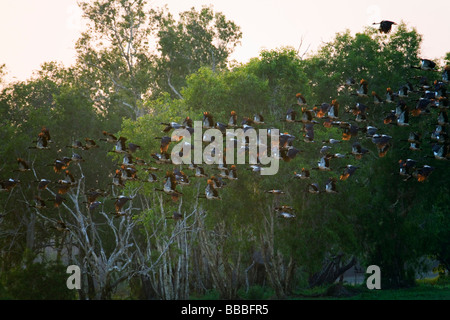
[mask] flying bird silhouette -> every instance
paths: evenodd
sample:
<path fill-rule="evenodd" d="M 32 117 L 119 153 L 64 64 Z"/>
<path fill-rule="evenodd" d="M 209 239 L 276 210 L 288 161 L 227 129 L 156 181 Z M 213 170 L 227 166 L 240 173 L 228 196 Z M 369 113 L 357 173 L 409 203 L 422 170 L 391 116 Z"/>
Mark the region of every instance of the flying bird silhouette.
<path fill-rule="evenodd" d="M 382 34 L 383 33 L 387 34 L 391 32 L 392 28 L 393 25 L 397 25 L 397 23 L 392 21 L 386 20 L 382 20 L 382 21 L 377 23 L 375 22 L 372 24 L 375 25 L 379 24 L 379 30 Z"/>

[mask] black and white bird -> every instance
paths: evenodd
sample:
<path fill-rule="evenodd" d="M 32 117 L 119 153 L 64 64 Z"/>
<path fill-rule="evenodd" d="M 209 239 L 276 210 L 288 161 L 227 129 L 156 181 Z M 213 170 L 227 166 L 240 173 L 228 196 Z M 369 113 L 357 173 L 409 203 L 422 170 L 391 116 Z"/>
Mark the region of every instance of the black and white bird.
<path fill-rule="evenodd" d="M 284 211 L 280 211 L 282 212 L 278 212 L 278 216 L 285 219 L 294 219 L 296 216 L 292 213 Z"/>
<path fill-rule="evenodd" d="M 258 125 L 260 124 L 264 124 L 264 117 L 260 114 L 255 114 L 253 118 L 253 123 Z"/>
<path fill-rule="evenodd" d="M 207 185 L 205 189 L 204 197 L 209 200 L 221 200 L 221 198 L 218 191 L 217 190 L 214 186 L 214 182 L 210 179 L 207 180 Z"/>
<path fill-rule="evenodd" d="M 228 127 L 232 128 L 237 126 L 237 113 L 235 111 L 231 111 L 230 116 L 228 123 Z"/>
<path fill-rule="evenodd" d="M 325 186 L 325 192 L 328 193 L 334 193 L 332 194 L 338 193 L 336 186 L 336 178 L 328 178 L 328 179 Z"/>
<path fill-rule="evenodd" d="M 47 150 L 50 149 L 49 140 L 48 140 L 46 135 L 44 132 L 39 132 L 37 140 L 33 141 L 34 144 L 35 142 L 35 146 L 30 146 L 29 149 Z"/>
<path fill-rule="evenodd" d="M 298 93 L 296 94 L 297 104 L 301 106 L 305 106 L 307 103 L 306 99 L 305 98 L 302 93 Z"/>
<path fill-rule="evenodd" d="M 421 59 L 421 63 L 420 68 L 423 70 L 432 70 L 436 67 L 436 63 L 434 61 L 427 59 Z"/>
<path fill-rule="evenodd" d="M 85 142 L 86 142 L 83 148 L 83 150 L 88 150 L 92 149 L 99 148 L 99 144 L 98 146 L 94 139 L 89 138 L 85 138 Z"/>
<path fill-rule="evenodd" d="M 314 110 L 310 110 L 306 108 L 302 108 L 302 116 L 300 121 L 305 124 L 315 124 L 319 123 L 315 120 L 314 119 L 315 115 L 314 114 Z"/>
<path fill-rule="evenodd" d="M 376 134 L 372 136 L 372 142 L 376 145 L 379 157 L 384 157 L 389 149 L 392 138 L 393 137 L 385 134 Z"/>
<path fill-rule="evenodd" d="M 427 71 L 434 70 L 435 66 L 436 68 L 436 64 L 434 61 L 427 59 L 420 58 L 420 66 L 411 66 L 411 68 L 416 69 L 426 70 Z"/>
<path fill-rule="evenodd" d="M 339 102 L 335 99 L 331 101 L 330 108 L 329 107 L 327 115 L 328 119 L 333 120 L 337 120 L 339 116 Z"/>
<path fill-rule="evenodd" d="M 208 112 L 204 112 L 203 115 L 202 125 L 204 129 L 214 128 L 215 124 L 214 119 L 212 114 Z"/>
<path fill-rule="evenodd" d="M 359 170 L 359 167 L 348 164 L 345 168 L 344 166 L 344 170 L 340 176 L 340 180 L 344 181 L 346 180 L 355 173 L 358 168 Z"/>
<path fill-rule="evenodd" d="M 107 141 L 105 142 L 113 144 L 117 143 L 117 137 L 113 134 L 104 130 L 103 129 L 102 133 L 105 137 L 106 138 L 101 138 L 98 140 L 103 141 Z"/>
<path fill-rule="evenodd" d="M 85 159 L 80 155 L 76 153 L 72 153 L 71 160 L 74 163 L 78 163 L 85 162 Z"/>
<path fill-rule="evenodd" d="M 189 177 L 181 170 L 177 168 L 176 167 L 173 171 L 173 173 L 175 177 L 177 184 L 182 185 L 189 185 L 190 183 Z"/>
<path fill-rule="evenodd" d="M 297 179 L 303 180 L 311 178 L 310 177 L 310 171 L 304 168 L 302 168 L 301 172 L 297 173 L 299 172 L 294 171 L 294 178 Z"/>
<path fill-rule="evenodd" d="M 357 90 L 355 95 L 359 96 L 360 97 L 367 97 L 368 95 L 368 81 L 364 79 L 361 79 L 359 85 L 358 89 Z"/>
<path fill-rule="evenodd" d="M 287 110 L 285 118 L 281 120 L 289 123 L 299 122 L 300 120 L 297 119 L 298 112 L 293 109 L 288 109 L 288 112 Z"/>
<path fill-rule="evenodd" d="M 444 108 L 440 108 L 437 120 L 437 124 L 444 127 L 449 125 L 448 115 L 446 109 Z"/>
<path fill-rule="evenodd" d="M 332 106 L 328 103 L 325 102 L 320 105 L 317 106 L 312 110 L 316 111 L 316 117 L 319 118 L 324 118 L 328 113 L 331 107 Z"/>
<path fill-rule="evenodd" d="M 374 91 L 372 91 L 373 102 L 375 105 L 379 105 L 379 104 L 383 103 L 383 101 L 381 97 Z"/>
<path fill-rule="evenodd" d="M 285 194 L 285 192 L 279 189 L 273 189 L 265 191 L 265 193 L 269 193 L 275 195 L 280 195 Z"/>
<path fill-rule="evenodd" d="M 155 176 L 157 175 L 151 172 L 149 172 L 146 180 L 148 182 L 154 183 L 152 182 L 158 182 L 159 180 L 157 176 Z"/>
<path fill-rule="evenodd" d="M 377 133 L 378 129 L 379 128 L 370 125 L 366 127 L 362 130 L 365 132 L 366 136 L 366 137 L 370 137 L 370 138 L 374 136 Z"/>
<path fill-rule="evenodd" d="M 115 146 L 112 152 L 117 153 L 127 153 L 127 147 L 125 141 L 126 143 L 127 138 L 123 137 L 119 137 L 115 143 Z"/>
<path fill-rule="evenodd" d="M 318 183 L 312 183 L 307 185 L 307 192 L 314 194 L 318 194 L 321 193 Z"/>
<path fill-rule="evenodd" d="M 0 181 L 0 191 L 4 191 L 9 192 L 15 187 L 22 182 L 16 179 L 11 178 L 7 180 L 4 180 Z"/>
<path fill-rule="evenodd" d="M 341 143 L 341 140 L 330 138 L 331 139 L 324 140 L 321 142 L 325 143 L 336 144 Z"/>
<path fill-rule="evenodd" d="M 327 171 L 331 171 L 330 164 L 330 157 L 326 156 L 321 157 L 321 159 L 317 162 L 317 166 L 312 168 L 312 170 Z"/>
<path fill-rule="evenodd" d="M 128 143 L 128 149 L 127 149 L 129 153 L 133 153 L 137 152 L 137 151 L 142 149 L 143 148 L 139 145 L 134 143 L 129 142 L 131 143 Z"/>
<path fill-rule="evenodd" d="M 210 177 L 210 179 L 213 183 L 213 187 L 216 189 L 221 189 L 226 186 L 226 184 L 223 180 L 221 176 L 217 177 L 213 175 L 213 176 Z"/>
<path fill-rule="evenodd" d="M 302 151 L 296 148 L 297 147 L 290 146 L 287 148 L 282 148 L 280 151 L 280 156 L 283 161 L 288 162 L 289 162 L 294 159 L 297 155 L 297 154 L 301 152 Z"/>
<path fill-rule="evenodd" d="M 417 164 L 417 161 L 412 159 L 402 160 L 403 159 L 399 160 L 399 174 L 404 177 L 405 177 L 404 180 L 405 181 L 409 180 L 412 176 Z"/>
<path fill-rule="evenodd" d="M 115 199 L 114 205 L 116 213 L 120 213 L 123 212 L 123 208 L 125 204 L 133 199 L 132 197 L 124 196 L 125 195 L 121 195 L 113 199 Z"/>
<path fill-rule="evenodd" d="M 28 162 L 25 160 L 21 158 L 17 158 L 18 167 L 19 168 L 13 171 L 25 172 L 31 170 Z"/>
<path fill-rule="evenodd" d="M 433 157 L 438 160 L 450 160 L 450 144 L 448 143 L 440 144 L 436 143 L 432 145 L 432 147 Z"/>
<path fill-rule="evenodd" d="M 409 108 L 404 100 L 400 100 L 397 105 L 395 111 L 395 116 L 397 117 L 396 122 L 397 125 L 400 126 L 408 126 L 409 124 Z"/>
<path fill-rule="evenodd" d="M 382 20 L 382 21 L 378 23 L 374 22 L 373 25 L 375 25 L 379 24 L 379 30 L 382 34 L 383 33 L 387 34 L 391 32 L 392 28 L 393 25 L 397 25 L 397 23 L 392 21 L 386 20 Z"/>
<path fill-rule="evenodd" d="M 45 190 L 51 182 L 50 180 L 43 178 L 38 181 L 35 181 L 39 183 L 38 184 L 37 189 L 40 190 Z"/>
<path fill-rule="evenodd" d="M 87 210 L 88 208 L 89 212 L 91 212 L 98 208 L 102 203 L 101 201 L 94 201 L 87 204 Z"/>
<path fill-rule="evenodd" d="M 389 86 L 386 90 L 385 101 L 387 103 L 394 103 L 396 95 L 390 87 Z"/>
<path fill-rule="evenodd" d="M 172 161 L 169 153 L 153 153 L 150 155 L 155 161 L 155 163 L 160 164 L 167 164 L 172 163 Z"/>
<path fill-rule="evenodd" d="M 423 165 L 422 167 L 416 169 L 413 173 L 413 177 L 417 179 L 418 182 L 422 182 L 426 181 L 435 168 L 431 166 L 427 165 Z"/>
<path fill-rule="evenodd" d="M 304 136 L 303 142 L 311 143 L 315 142 L 314 139 L 314 124 L 312 123 L 305 123 L 307 124 L 302 124 L 304 125 L 304 129 L 303 129 L 305 132 L 303 136 Z"/>
<path fill-rule="evenodd" d="M 351 154 L 354 155 L 355 159 L 361 159 L 365 154 L 369 152 L 370 151 L 366 148 L 362 147 L 362 145 L 358 142 L 357 141 L 353 143 L 352 146 Z"/>
<path fill-rule="evenodd" d="M 167 171 L 163 187 L 163 189 L 159 189 L 155 188 L 155 190 L 160 191 L 162 191 L 168 195 L 172 196 L 172 198 L 175 202 L 178 198 L 178 197 L 182 195 L 181 191 L 176 190 L 177 185 L 177 181 L 175 176 L 173 172 Z"/>
<path fill-rule="evenodd" d="M 185 127 L 185 126 L 176 122 L 172 121 L 173 122 L 161 122 L 160 124 L 165 126 L 163 130 L 162 131 L 166 133 L 170 132 L 172 130 L 180 129 L 184 129 Z"/>
<path fill-rule="evenodd" d="M 444 83 L 448 83 L 449 82 L 450 74 L 450 65 L 446 65 L 444 68 L 443 72 L 442 73 L 442 80 Z"/>

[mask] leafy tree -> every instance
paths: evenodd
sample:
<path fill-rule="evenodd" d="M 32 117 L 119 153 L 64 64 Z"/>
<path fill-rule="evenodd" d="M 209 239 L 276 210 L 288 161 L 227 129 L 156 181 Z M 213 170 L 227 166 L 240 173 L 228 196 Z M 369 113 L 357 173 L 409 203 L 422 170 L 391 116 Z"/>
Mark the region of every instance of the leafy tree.
<path fill-rule="evenodd" d="M 87 90 L 80 86 L 75 73 L 69 69 L 64 69 L 54 63 L 47 63 L 38 71 L 33 79 L 8 85 L 1 93 L 0 103 L 2 115 L 2 135 L 5 140 L 0 155 L 3 165 L 1 176 L 2 181 L 11 178 L 19 179 L 21 183 L 9 192 L 1 194 L 2 222 L 1 252 L 2 258 L 1 270 L 8 270 L 20 265 L 24 250 L 28 250 L 37 255 L 43 254 L 49 242 L 56 251 L 56 260 L 61 261 L 63 249 L 68 240 L 56 231 L 54 224 L 48 221 L 56 222 L 56 216 L 61 219 L 62 207 L 53 206 L 57 190 L 57 181 L 64 178 L 62 173 L 55 172 L 51 167 L 55 161 L 64 157 L 71 158 L 75 154 L 80 155 L 87 164 L 84 173 L 77 170 L 75 161 L 66 169 L 75 176 L 81 175 L 89 189 L 99 186 L 99 181 L 105 180 L 111 170 L 113 163 L 93 154 L 92 150 L 74 149 L 70 147 L 75 139 L 82 141 L 82 145 L 86 144 L 85 138 L 101 138 L 102 129 L 111 130 L 110 124 L 105 124 L 103 115 L 93 108 Z M 48 144 L 49 150 L 35 150 L 37 137 L 43 127 L 49 130 L 52 141 Z M 52 219 L 43 219 L 35 205 L 35 200 L 38 196 L 46 202 L 46 211 Z M 29 171 L 18 172 L 17 157 L 25 160 L 29 166 Z M 38 181 L 43 178 L 53 181 L 48 189 L 38 190 Z M 103 148 L 106 154 L 107 149 Z M 68 196 L 60 195 L 64 198 Z"/>
<path fill-rule="evenodd" d="M 295 103 L 295 95 L 300 92 L 305 96 L 310 96 L 310 89 L 306 75 L 303 69 L 303 64 L 295 49 L 288 47 L 272 50 L 262 50 L 258 58 L 253 58 L 245 67 L 250 74 L 254 74 L 261 79 L 268 82 L 270 97 L 270 111 L 278 117 L 283 116 L 288 107 Z"/>
<path fill-rule="evenodd" d="M 388 35 L 380 34 L 369 28 L 363 33 L 357 33 L 354 37 L 348 32 L 337 34 L 335 40 L 323 46 L 316 55 L 305 61 L 305 69 L 311 82 L 313 99 L 316 103 L 337 99 L 344 108 L 342 119 L 354 121 L 352 111 L 357 103 L 368 105 L 367 122 L 354 123 L 361 129 L 370 124 L 378 129 L 378 133 L 393 137 L 391 149 L 384 158 L 379 158 L 372 142 L 358 134 L 358 138 L 351 138 L 350 143 L 357 141 L 374 153 L 375 157 L 363 157 L 363 161 L 359 161 L 363 170 L 359 185 L 354 185 L 341 195 L 345 204 L 358 203 L 357 207 L 349 206 L 345 209 L 347 216 L 354 216 L 358 233 L 360 258 L 367 264 L 378 264 L 383 272 L 383 286 L 399 286 L 411 284 L 419 267 L 420 257 L 426 255 L 425 243 L 428 236 L 422 229 L 424 222 L 432 211 L 425 195 L 430 193 L 436 185 L 442 184 L 446 171 L 440 161 L 426 159 L 432 157 L 431 144 L 426 137 L 420 151 L 411 151 L 404 140 L 408 139 L 409 132 L 419 132 L 425 137 L 433 128 L 437 111 L 432 108 L 428 110 L 428 115 L 411 116 L 408 127 L 385 125 L 383 120 L 400 98 L 392 105 L 385 103 L 376 106 L 372 101 L 371 90 L 384 97 L 386 89 L 390 87 L 396 92 L 407 83 L 413 84 L 415 89 L 404 100 L 412 112 L 420 97 L 424 95 L 424 90 L 419 88 L 419 80 L 424 76 L 431 84 L 439 75 L 411 68 L 419 65 L 419 58 L 421 37 L 415 29 L 409 30 L 402 22 L 396 31 Z M 411 179 L 405 182 L 398 174 L 398 160 L 408 158 L 416 159 L 422 165 L 431 162 L 436 170 L 443 170 L 439 176 L 432 176 L 424 184 Z M 367 98 L 356 97 L 355 92 L 361 79 L 368 80 L 369 90 Z M 353 78 L 356 84 L 347 88 L 344 84 L 348 78 Z"/>
<path fill-rule="evenodd" d="M 71 300 L 75 299 L 74 291 L 67 290 L 66 283 L 67 276 L 66 267 L 59 262 L 51 261 L 33 261 L 36 257 L 31 252 L 27 251 L 22 265 L 17 266 L 6 271 L 0 280 L 0 286 L 3 285 L 4 294 L 0 291 L 1 296 L 16 300 Z"/>
<path fill-rule="evenodd" d="M 450 52 L 447 52 L 445 56 L 444 61 L 447 65 L 450 64 Z"/>
<path fill-rule="evenodd" d="M 87 1 L 80 2 L 80 6 L 87 21 L 88 28 L 81 36 L 76 45 L 78 56 L 78 65 L 83 75 L 82 79 L 87 87 L 92 88 L 91 97 L 98 107 L 107 113 L 118 113 L 122 116 L 135 118 L 143 114 L 142 105 L 143 98 L 150 96 L 149 88 L 153 80 L 150 74 L 153 60 L 150 43 L 151 30 L 145 9 L 146 5 L 146 0 L 128 1 L 119 0 L 111 1 L 102 0 L 93 2 Z"/>
<path fill-rule="evenodd" d="M 92 88 L 91 97 L 98 107 L 110 113 L 118 112 L 123 116 L 135 119 L 145 113 L 143 109 L 143 99 L 157 97 L 160 93 L 167 92 L 180 96 L 180 91 L 185 82 L 185 78 L 202 66 L 208 65 L 213 68 L 221 68 L 225 66 L 229 55 L 238 43 L 241 36 L 240 28 L 231 21 L 227 20 L 223 14 L 206 7 L 199 12 L 194 9 L 180 14 L 180 20 L 176 21 L 166 8 L 147 10 L 147 0 L 131 1 L 116 0 L 112 1 L 81 2 L 80 5 L 88 22 L 88 28 L 77 42 L 78 61 L 86 84 Z"/>
<path fill-rule="evenodd" d="M 201 68 L 195 73 L 188 77 L 186 86 L 182 92 L 187 107 L 198 115 L 200 121 L 204 111 L 214 110 L 213 114 L 219 122 L 227 123 L 231 111 L 235 111 L 240 117 L 246 116 L 252 118 L 254 114 L 261 113 L 266 114 L 269 96 L 267 82 L 250 73 L 244 68 L 236 68 L 230 71 L 225 71 L 214 73 L 210 68 Z"/>
<path fill-rule="evenodd" d="M 27 296 L 23 289 L 33 272 L 46 281 L 60 281 L 61 268 L 32 259 L 46 256 L 44 249 L 49 245 L 55 250 L 57 264 L 68 257 L 83 268 L 83 286 L 79 298 L 112 299 L 119 285 L 124 285 L 135 298 L 184 299 L 213 290 L 223 299 L 235 299 L 245 287 L 269 285 L 278 298 L 285 298 L 301 287 L 332 284 L 358 260 L 363 265 L 377 264 L 382 268 L 382 287 L 411 285 L 424 257 L 436 259 L 448 269 L 448 192 L 445 182 L 449 179 L 445 161 L 433 159 L 431 132 L 435 125 L 439 108 L 430 105 L 422 112 L 411 112 L 408 127 L 383 123 L 398 102 L 376 104 L 370 92 L 374 91 L 383 97 L 388 86 L 395 91 L 409 82 L 416 88 L 402 99 L 412 111 L 425 92 L 419 85 L 425 75 L 430 84 L 440 78 L 440 73 L 410 68 L 419 64 L 421 35 L 401 22 L 388 36 L 370 27 L 352 36 L 348 31 L 336 34 L 335 39 L 304 59 L 289 47 L 264 51 L 246 64 L 227 65 L 229 55 L 241 38 L 240 28 L 210 7 L 183 12 L 178 20 L 162 9 L 146 10 L 146 1 L 115 1 L 81 2 L 89 26 L 77 43 L 78 61 L 75 67 L 66 69 L 54 63 L 45 63 L 32 80 L 7 85 L 0 94 L 2 180 L 12 177 L 20 178 L 21 183 L 9 192 L 1 192 L 1 293 L 9 297 L 35 297 L 40 291 L 32 289 Z M 189 166 L 157 163 L 152 156 L 160 151 L 160 137 L 172 135 L 162 130 L 172 121 L 180 123 L 188 116 L 193 120 L 201 120 L 205 112 L 211 112 L 215 122 L 227 123 L 232 110 L 237 112 L 239 126 L 243 119 L 259 113 L 264 116 L 264 124 L 251 124 L 256 128 L 275 128 L 295 136 L 294 145 L 300 152 L 291 160 L 281 159 L 278 173 L 270 178 L 251 171 L 247 165 L 237 165 L 238 180 L 223 179 L 226 185 L 219 190 L 220 200 L 203 199 L 208 178 L 222 174 L 215 165 L 203 165 L 207 177 L 195 177 Z M 68 166 L 76 181 L 62 205 L 43 210 L 33 206 L 34 195 L 54 198 L 58 192 L 54 186 L 38 191 L 36 181 L 43 177 L 56 181 L 63 176 L 50 168 L 52 161 L 78 151 L 86 161 Z M 134 163 L 126 164 L 126 156 L 104 141 L 92 150 L 68 148 L 74 140 L 90 138 L 100 141 L 103 129 L 140 146 L 134 153 L 128 150 Z M 435 170 L 425 181 L 399 176 L 399 159 L 416 159 L 419 165 L 430 164 Z M 304 107 L 315 113 L 314 142 L 307 142 L 303 123 L 283 121 L 289 108 L 301 115 Z M 188 173 L 189 185 L 176 185 L 182 196 L 169 196 L 160 191 L 167 175 L 175 169 Z M 323 153 L 319 151 L 331 137 L 342 142 L 331 146 L 330 152 L 342 155 L 331 159 L 330 172 L 314 170 Z M 380 154 L 367 130 L 369 125 L 392 137 L 387 154 Z M 331 123 L 317 114 L 320 105 L 336 99 L 340 104 L 339 120 Z M 53 140 L 49 150 L 28 149 L 43 126 L 49 127 Z M 329 178 L 336 178 L 338 194 L 309 194 L 308 185 L 316 181 L 322 191 Z M 86 192 L 92 188 L 101 189 L 103 196 L 100 206 L 89 210 Z M 411 150 L 407 141 L 410 131 L 422 133 L 421 150 Z M 136 173 L 121 186 L 110 184 L 117 171 L 125 178 L 126 167 Z M 348 163 L 359 167 L 357 173 L 346 180 L 340 179 L 343 169 Z M 17 172 L 16 157 L 25 158 L 32 165 L 29 172 Z M 119 195 L 132 196 L 122 210 L 118 212 L 112 200 Z M 352 154 L 352 145 L 356 141 L 369 151 L 361 157 Z M 310 180 L 297 180 L 293 174 L 304 168 L 311 170 Z M 292 206 L 295 218 L 285 219 L 276 208 Z M 368 96 L 356 95 L 360 79 L 368 81 Z M 368 106 L 366 120 L 355 117 L 358 103 Z M 346 122 L 360 129 L 350 137 L 343 135 Z M 21 276 L 24 252 L 35 254 L 25 263 L 28 271 Z M 308 104 L 298 106 L 296 93 L 302 93 Z M 283 194 L 275 195 L 265 192 L 274 189 L 284 190 Z M 152 35 L 156 37 L 156 52 L 149 43 Z M 57 220 L 65 221 L 68 228 L 61 231 Z M 157 182 L 147 180 L 151 173 L 156 174 Z M 184 219 L 178 219 L 174 212 L 181 213 Z M 356 84 L 345 83 L 352 77 Z"/>
<path fill-rule="evenodd" d="M 5 75 L 7 74 L 6 67 L 6 65 L 4 64 L 2 65 L 0 65 L 0 85 L 3 85 Z"/>
<path fill-rule="evenodd" d="M 150 18 L 158 43 L 158 54 L 155 73 L 157 86 L 153 88 L 155 92 L 169 92 L 174 97 L 181 98 L 180 90 L 185 84 L 185 78 L 194 73 L 201 67 L 210 67 L 213 71 L 225 68 L 230 54 L 238 44 L 242 36 L 240 29 L 233 21 L 227 20 L 222 12 L 213 12 L 213 8 L 204 6 L 201 10 L 197 11 L 193 8 L 180 14 L 177 21 L 166 8 L 154 9 L 150 11 Z"/>

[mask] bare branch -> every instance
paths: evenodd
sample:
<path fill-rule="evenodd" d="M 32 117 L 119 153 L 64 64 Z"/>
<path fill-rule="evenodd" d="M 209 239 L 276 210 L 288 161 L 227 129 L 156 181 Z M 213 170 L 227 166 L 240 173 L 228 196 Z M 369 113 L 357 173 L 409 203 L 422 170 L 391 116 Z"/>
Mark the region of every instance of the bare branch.
<path fill-rule="evenodd" d="M 171 76 L 170 78 L 170 73 L 171 72 L 167 71 L 167 78 L 168 84 L 172 91 L 182 100 L 184 100 L 184 98 L 175 88 L 172 84 L 170 80 Z"/>

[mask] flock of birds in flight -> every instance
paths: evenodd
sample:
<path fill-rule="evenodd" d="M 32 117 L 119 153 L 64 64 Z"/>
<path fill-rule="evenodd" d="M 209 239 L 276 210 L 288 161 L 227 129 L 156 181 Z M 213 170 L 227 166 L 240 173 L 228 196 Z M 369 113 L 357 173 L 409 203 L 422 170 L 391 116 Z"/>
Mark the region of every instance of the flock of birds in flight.
<path fill-rule="evenodd" d="M 386 125 L 408 126 L 410 117 L 433 114 L 432 109 L 438 109 L 434 130 L 430 134 L 433 155 L 425 156 L 439 160 L 450 160 L 447 110 L 449 105 L 446 89 L 449 79 L 450 69 L 448 64 L 442 72 L 442 79 L 429 83 L 426 76 L 421 76 L 415 87 L 409 81 L 395 92 L 391 88 L 387 87 L 384 99 L 374 91 L 369 93 L 369 82 L 363 78 L 359 81 L 349 78 L 344 85 L 355 96 L 366 102 L 356 102 L 354 106 L 346 109 L 344 113 L 355 117 L 343 122 L 337 99 L 310 108 L 304 95 L 299 93 L 295 95 L 296 102 L 288 109 L 282 122 L 291 123 L 299 123 L 303 126 L 300 131 L 304 143 L 315 143 L 314 128 L 318 125 L 341 128 L 342 138 L 321 141 L 320 158 L 315 166 L 309 169 L 304 168 L 293 173 L 293 178 L 311 181 L 311 170 L 326 172 L 332 171 L 331 162 L 337 158 L 343 159 L 351 156 L 358 160 L 371 151 L 361 145 L 358 137 L 361 133 L 376 146 L 379 157 L 384 157 L 391 146 L 392 136 L 380 133 L 379 129 L 367 123 L 368 105 L 371 101 L 374 107 L 396 106 L 388 111 L 383 120 Z M 160 140 L 159 151 L 151 154 L 151 161 L 147 161 L 134 155 L 143 148 L 136 144 L 129 142 L 127 138 L 103 131 L 103 137 L 97 140 L 113 145 L 112 153 L 123 155 L 123 161 L 112 174 L 111 186 L 122 189 L 127 181 L 143 181 L 155 183 L 163 180 L 162 188 L 153 188 L 168 195 L 175 201 L 184 194 L 176 187 L 191 185 L 191 178 L 203 178 L 207 181 L 204 193 L 198 196 L 210 200 L 221 200 L 219 190 L 227 185 L 226 181 L 238 179 L 237 165 L 227 165 L 224 156 L 224 163 L 218 165 L 214 174 L 208 174 L 203 165 L 190 164 L 186 168 L 193 171 L 193 175 L 188 175 L 178 167 L 166 170 L 164 177 L 158 177 L 158 171 L 164 171 L 161 167 L 151 165 L 152 160 L 157 165 L 172 165 L 169 147 L 174 140 L 168 135 L 172 130 L 183 128 L 193 133 L 193 120 L 187 116 L 182 123 L 172 122 L 162 123 L 164 136 L 155 138 Z M 65 200 L 64 195 L 77 185 L 77 180 L 69 170 L 69 165 L 85 161 L 75 150 L 89 150 L 98 148 L 96 141 L 85 137 L 85 143 L 75 140 L 69 148 L 73 149 L 72 156 L 54 160 L 51 165 L 56 173 L 65 177 L 53 182 L 44 178 L 36 181 L 39 194 L 53 183 L 58 187 L 53 201 L 56 208 Z M 204 129 L 215 128 L 220 130 L 225 134 L 227 128 L 243 128 L 244 130 L 265 124 L 263 116 L 257 113 L 253 118 L 244 116 L 240 124 L 236 112 L 232 111 L 227 124 L 216 122 L 211 112 L 203 112 L 202 125 Z M 399 173 L 404 180 L 415 179 L 420 182 L 425 181 L 435 168 L 427 164 L 419 165 L 419 161 L 412 159 L 399 159 Z M 323 190 L 316 182 L 308 183 L 306 191 L 313 194 L 324 193 L 338 193 L 337 182 L 349 179 L 360 167 L 348 164 L 340 171 L 339 178 L 329 177 Z M 288 133 L 281 133 L 279 137 L 279 159 L 284 162 L 289 162 L 302 152 L 293 144 L 299 139 Z M 86 192 L 86 206 L 89 211 L 93 211 L 103 203 L 98 198 L 107 197 L 108 193 L 101 189 L 93 188 Z M 43 127 L 31 149 L 45 150 L 51 148 L 52 140 L 48 129 Z M 121 195 L 113 198 L 116 216 L 128 215 L 124 207 L 133 197 Z M 402 141 L 408 142 L 410 151 L 421 151 L 422 134 L 418 132 L 410 132 L 409 136 Z M 287 204 L 274 208 L 280 217 L 295 218 L 295 209 Z M 420 66 L 410 66 L 428 72 L 441 72 L 436 69 L 436 62 L 422 58 Z M 9 192 L 21 181 L 17 179 L 0 180 L 0 191 Z M 349 142 L 349 153 L 330 153 L 335 144 L 340 144 Z M 29 163 L 21 158 L 17 158 L 18 167 L 15 171 L 23 172 L 32 171 Z M 29 206 L 40 210 L 48 207 L 45 201 L 38 194 L 34 200 L 35 204 Z M 389 33 L 395 22 L 383 20 L 380 24 L 380 32 Z M 261 164 L 247 165 L 246 169 L 258 173 L 261 169 Z M 138 179 L 138 167 L 143 168 L 147 175 L 146 180 Z M 284 190 L 272 189 L 264 192 L 276 195 L 284 194 Z M 184 218 L 180 212 L 174 212 L 172 216 L 166 217 L 177 220 Z M 58 221 L 58 230 L 69 230 L 63 221 Z M 410 108 L 412 101 L 416 101 L 416 105 Z"/>

